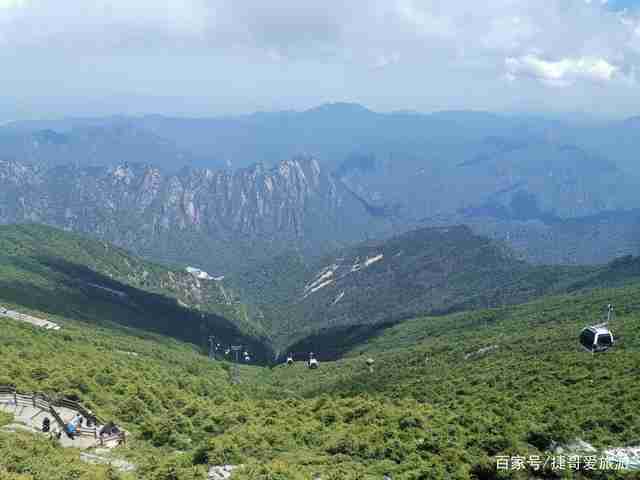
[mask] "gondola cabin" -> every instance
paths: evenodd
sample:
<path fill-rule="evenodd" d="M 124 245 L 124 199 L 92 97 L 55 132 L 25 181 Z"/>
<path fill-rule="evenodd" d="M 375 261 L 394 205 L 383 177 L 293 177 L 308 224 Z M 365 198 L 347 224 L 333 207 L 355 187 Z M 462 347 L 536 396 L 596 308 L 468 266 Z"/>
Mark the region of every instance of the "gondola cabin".
<path fill-rule="evenodd" d="M 582 347 L 591 352 L 594 353 L 604 352 L 613 346 L 614 340 L 612 333 L 606 326 L 591 326 L 583 329 L 580 335 L 580 343 Z"/>
<path fill-rule="evenodd" d="M 310 369 L 317 369 L 319 366 L 319 364 L 313 352 L 310 352 L 309 355 L 309 359 L 307 362 L 307 367 Z"/>

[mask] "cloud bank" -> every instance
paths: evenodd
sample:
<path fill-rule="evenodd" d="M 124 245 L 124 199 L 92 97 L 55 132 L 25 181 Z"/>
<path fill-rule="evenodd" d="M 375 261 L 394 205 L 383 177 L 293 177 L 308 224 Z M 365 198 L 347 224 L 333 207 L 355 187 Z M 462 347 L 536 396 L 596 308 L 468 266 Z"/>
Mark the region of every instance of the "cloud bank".
<path fill-rule="evenodd" d="M 438 108 L 454 102 L 453 107 L 507 108 L 511 105 L 539 102 L 562 87 L 580 90 L 565 98 L 563 108 L 588 109 L 592 88 L 609 98 L 612 106 L 626 96 L 637 95 L 634 72 L 640 60 L 640 22 L 630 0 L 618 9 L 600 0 L 488 0 L 481 2 L 470 0 L 331 0 L 302 2 L 293 0 L 96 0 L 89 2 L 78 0 L 0 0 L 0 57 L 10 73 L 5 87 L 16 96 L 51 96 L 55 90 L 44 85 L 46 79 L 73 95 L 73 91 L 106 92 L 135 92 L 139 94 L 176 97 L 185 94 L 209 98 L 246 98 L 235 108 L 250 109 L 266 104 L 280 103 L 294 107 L 324 99 L 352 99 L 376 103 L 383 108 Z M 234 81 L 234 76 L 254 79 Z"/>
<path fill-rule="evenodd" d="M 601 58 L 566 58 L 556 61 L 548 61 L 533 55 L 526 55 L 518 58 L 510 57 L 505 60 L 508 80 L 514 81 L 520 77 L 530 77 L 538 80 L 547 85 L 555 87 L 565 87 L 570 86 L 581 80 L 600 82 L 612 81 L 620 69 Z M 628 81 L 634 81 L 627 77 L 623 77 Z"/>

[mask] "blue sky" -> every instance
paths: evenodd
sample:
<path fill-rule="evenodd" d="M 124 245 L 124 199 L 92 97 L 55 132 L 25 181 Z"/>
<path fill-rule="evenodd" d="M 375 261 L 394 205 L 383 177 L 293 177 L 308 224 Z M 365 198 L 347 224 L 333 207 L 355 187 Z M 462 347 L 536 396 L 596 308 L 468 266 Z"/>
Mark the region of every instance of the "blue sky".
<path fill-rule="evenodd" d="M 574 112 L 622 116 L 640 113 L 637 70 L 640 65 L 640 0 L 408 0 L 269 0 L 93 0 L 0 0 L 0 60 L 3 66 L 0 118 L 152 112 L 185 115 L 208 115 L 278 109 L 303 109 L 328 101 L 356 101 L 377 110 L 409 110 L 476 109 L 499 111 Z"/>
<path fill-rule="evenodd" d="M 621 10 L 625 8 L 637 8 L 640 4 L 640 0 L 609 0 L 608 3 L 609 7 L 615 10 Z"/>

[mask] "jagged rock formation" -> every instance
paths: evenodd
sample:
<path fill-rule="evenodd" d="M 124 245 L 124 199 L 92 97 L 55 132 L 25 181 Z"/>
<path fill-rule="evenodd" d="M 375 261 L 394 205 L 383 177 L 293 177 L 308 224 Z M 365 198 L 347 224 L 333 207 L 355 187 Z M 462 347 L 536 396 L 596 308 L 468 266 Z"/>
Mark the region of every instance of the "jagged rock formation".
<path fill-rule="evenodd" d="M 328 248 L 341 242 L 361 239 L 364 233 L 380 231 L 385 222 L 370 215 L 365 205 L 330 175 L 322 171 L 318 162 L 312 157 L 296 157 L 269 169 L 260 164 L 233 172 L 207 169 L 183 169 L 179 174 L 166 174 L 152 165 L 126 164 L 110 167 L 75 168 L 71 166 L 53 167 L 9 161 L 0 162 L 0 223 L 38 222 L 91 234 L 138 252 L 160 258 L 194 262 L 220 273 L 230 269 L 230 258 L 248 260 L 253 256 L 263 256 L 292 247 L 315 251 L 322 245 Z"/>

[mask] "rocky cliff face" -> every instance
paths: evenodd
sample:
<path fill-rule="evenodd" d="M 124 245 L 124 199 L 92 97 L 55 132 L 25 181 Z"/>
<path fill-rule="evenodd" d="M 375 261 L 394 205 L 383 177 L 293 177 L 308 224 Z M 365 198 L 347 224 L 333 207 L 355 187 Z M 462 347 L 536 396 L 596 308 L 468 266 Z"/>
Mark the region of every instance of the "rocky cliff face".
<path fill-rule="evenodd" d="M 177 174 L 167 174 L 152 166 L 140 164 L 124 164 L 111 167 L 78 168 L 70 166 L 46 167 L 12 161 L 0 162 L 0 223 L 39 222 L 94 235 L 143 254 L 194 263 L 218 273 L 229 268 L 231 257 L 259 257 L 293 247 L 313 251 L 324 244 L 355 240 L 384 228 L 382 222 L 369 214 L 365 205 L 330 175 L 322 171 L 317 161 L 309 156 L 280 162 L 274 169 L 259 165 L 233 172 L 204 169 L 185 169 Z"/>

